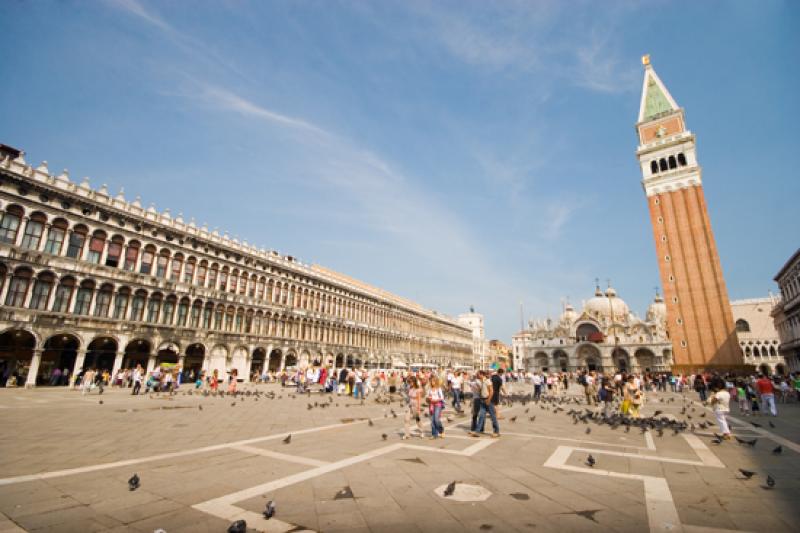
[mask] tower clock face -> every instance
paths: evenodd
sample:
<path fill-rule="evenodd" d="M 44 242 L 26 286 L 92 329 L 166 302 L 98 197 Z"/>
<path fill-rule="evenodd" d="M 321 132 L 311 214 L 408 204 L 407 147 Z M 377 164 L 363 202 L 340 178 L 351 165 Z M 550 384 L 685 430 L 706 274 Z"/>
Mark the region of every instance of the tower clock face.
<path fill-rule="evenodd" d="M 647 143 L 662 139 L 674 134 L 684 131 L 684 129 L 681 118 L 678 116 L 673 116 L 661 121 L 645 125 L 640 128 L 642 142 Z"/>

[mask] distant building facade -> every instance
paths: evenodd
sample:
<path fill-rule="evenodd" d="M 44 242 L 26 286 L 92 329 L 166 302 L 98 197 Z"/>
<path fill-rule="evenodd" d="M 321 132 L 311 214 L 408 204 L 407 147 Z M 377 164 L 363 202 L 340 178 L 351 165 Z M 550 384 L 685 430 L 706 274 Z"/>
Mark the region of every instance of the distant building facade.
<path fill-rule="evenodd" d="M 780 339 L 780 352 L 784 357 L 789 370 L 793 372 L 800 372 L 800 248 L 790 258 L 774 278 L 780 289 L 780 298 L 772 312 L 774 323 Z"/>
<path fill-rule="evenodd" d="M 513 359 L 512 356 L 512 348 L 506 344 L 499 340 L 493 339 L 488 342 L 487 351 L 487 358 L 486 363 L 488 368 L 501 368 L 508 369 L 512 368 Z"/>
<path fill-rule="evenodd" d="M 320 266 L 303 264 L 294 258 L 262 250 L 173 215 L 109 193 L 104 185 L 98 189 L 71 181 L 66 172 L 52 176 L 44 163 L 37 167 L 29 165 L 20 151 L 0 144 L 0 387 L 13 376 L 18 385 L 45 384 L 55 367 L 74 375 L 79 369 L 93 367 L 115 371 L 140 364 L 149 370 L 162 363 L 175 364 L 192 373 L 218 371 L 223 380 L 233 368 L 245 379 L 250 373 L 309 365 L 389 367 L 420 363 L 440 366 L 473 365 L 474 331 L 458 322 L 405 299 Z"/>
<path fill-rule="evenodd" d="M 787 370 L 786 362 L 780 351 L 780 339 L 771 313 L 777 301 L 776 297 L 736 300 L 731 302 L 731 306 L 739 343 L 743 353 L 745 364 L 754 366 L 757 370 L 768 375 L 777 374 L 785 374 Z"/>
<path fill-rule="evenodd" d="M 604 293 L 598 286 L 593 297 L 585 302 L 581 311 L 577 312 L 571 305 L 567 304 L 558 320 L 530 320 L 528 328 L 514 335 L 512 342 L 514 367 L 520 370 L 554 372 L 585 369 L 612 372 L 619 370 L 639 372 L 668 371 L 672 363 L 672 348 L 666 329 L 667 310 L 664 301 L 658 293 L 648 309 L 644 320 L 633 314 L 611 286 Z"/>
<path fill-rule="evenodd" d="M 487 342 L 485 337 L 484 318 L 483 314 L 477 313 L 471 306 L 470 312 L 458 315 L 456 319 L 459 324 L 471 330 L 472 334 L 472 346 L 473 360 L 472 365 L 478 368 L 485 368 L 487 363 L 486 359 L 487 355 Z"/>

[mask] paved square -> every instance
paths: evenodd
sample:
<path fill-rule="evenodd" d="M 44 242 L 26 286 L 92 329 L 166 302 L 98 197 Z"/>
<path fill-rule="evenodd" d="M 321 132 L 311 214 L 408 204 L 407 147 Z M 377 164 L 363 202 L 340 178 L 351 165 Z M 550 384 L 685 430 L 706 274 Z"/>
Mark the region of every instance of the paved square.
<path fill-rule="evenodd" d="M 800 458 L 800 408 L 795 404 L 783 405 L 772 429 L 765 418 L 754 419 L 761 428 L 735 416 L 734 432 L 743 439 L 758 438 L 755 447 L 729 442 L 711 445 L 712 429 L 681 433 L 649 431 L 574 421 L 567 410 L 584 408 L 569 402 L 557 413 L 552 404 L 518 404 L 503 410 L 501 439 L 467 437 L 469 419 L 449 412 L 445 440 L 401 439 L 403 425 L 400 402 L 389 405 L 315 393 L 310 397 L 273 385 L 257 385 L 248 390 L 277 393 L 274 400 L 261 394 L 234 398 L 179 394 L 169 397 L 131 396 L 121 389 L 87 396 L 66 389 L 0 390 L 0 413 L 4 422 L 0 445 L 0 531 L 108 531 L 225 532 L 232 521 L 244 518 L 252 531 L 601 531 L 793 531 L 800 518 L 797 493 Z M 653 394 L 643 415 L 659 410 L 681 419 L 682 399 L 676 394 Z M 686 403 L 694 422 L 711 418 L 700 405 Z M 261 514 L 268 500 L 276 502 L 277 514 L 267 522 Z M 126 481 L 135 471 L 142 487 L 130 492 Z M 457 480 L 453 496 L 442 496 L 445 485 Z M 773 489 L 764 485 L 768 472 L 777 482 Z M 738 468 L 757 472 L 745 481 Z M 586 464 L 589 454 L 597 460 L 593 468 Z M 771 452 L 780 443 L 783 454 Z"/>

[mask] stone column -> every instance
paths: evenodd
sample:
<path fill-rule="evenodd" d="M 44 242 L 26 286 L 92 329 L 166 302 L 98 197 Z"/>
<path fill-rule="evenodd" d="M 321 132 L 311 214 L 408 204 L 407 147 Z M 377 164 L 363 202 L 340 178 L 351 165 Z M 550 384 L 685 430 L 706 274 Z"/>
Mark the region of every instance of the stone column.
<path fill-rule="evenodd" d="M 115 358 L 111 375 L 111 382 L 113 383 L 117 374 L 122 366 L 124 356 L 124 352 L 117 352 Z"/>
<path fill-rule="evenodd" d="M 268 344 L 266 349 L 266 353 L 264 363 L 264 367 L 262 370 L 262 375 L 266 370 L 266 372 L 270 371 L 269 364 L 270 366 L 270 355 L 274 348 L 274 344 Z"/>
<path fill-rule="evenodd" d="M 140 271 L 142 259 L 143 253 L 144 255 L 145 244 L 146 243 L 142 242 L 138 250 L 137 256 L 134 264 L 132 272 L 139 273 Z"/>
<path fill-rule="evenodd" d="M 7 278 L 3 286 L 0 290 L 0 304 L 5 305 L 5 301 L 9 288 L 11 284 L 12 275 L 7 274 Z"/>
<path fill-rule="evenodd" d="M 98 264 L 101 265 L 105 265 L 106 260 L 108 255 L 108 251 L 110 243 L 110 237 L 104 241 L 103 250 L 100 255 L 100 258 Z"/>
<path fill-rule="evenodd" d="M 80 349 L 77 354 L 74 367 L 71 376 L 70 381 L 74 387 L 76 383 L 77 377 L 79 373 L 83 366 L 86 354 L 86 349 Z"/>
<path fill-rule="evenodd" d="M 99 291 L 99 287 L 96 286 L 91 293 L 90 300 L 90 304 L 88 312 L 85 316 L 94 316 L 97 298 L 97 294 Z"/>
<path fill-rule="evenodd" d="M 55 300 L 57 290 L 59 285 L 60 279 L 55 279 L 52 287 L 48 296 L 45 311 L 52 311 Z"/>
<path fill-rule="evenodd" d="M 244 383 L 249 383 L 251 375 L 253 359 L 252 350 L 246 355 L 246 369 L 245 373 L 241 376 L 244 380 Z"/>
<path fill-rule="evenodd" d="M 33 292 L 36 281 L 36 277 L 34 274 L 29 280 L 26 294 L 24 299 L 22 307 L 26 308 L 26 309 L 30 308 L 30 303 L 32 299 Z M 10 279 L 8 284 L 10 286 Z"/>
<path fill-rule="evenodd" d="M 37 248 L 37 252 L 43 252 L 45 247 L 50 230 L 51 224 L 44 223 L 42 226 L 42 232 Z"/>
<path fill-rule="evenodd" d="M 151 373 L 154 369 L 156 364 L 156 355 L 152 354 L 150 354 L 148 359 L 146 371 L 147 374 Z"/>
<path fill-rule="evenodd" d="M 41 349 L 34 349 L 30 365 L 25 384 L 26 388 L 36 387 L 36 379 L 41 361 L 42 351 Z"/>
<path fill-rule="evenodd" d="M 183 374 L 185 370 L 185 354 L 179 354 L 178 357 L 178 366 L 180 374 L 179 381 L 180 379 L 181 384 L 183 384 Z"/>
<path fill-rule="evenodd" d="M 26 226 L 28 225 L 29 218 L 24 216 L 20 217 L 20 221 L 15 238 L 15 242 L 13 244 L 18 247 L 20 247 L 24 236 Z"/>

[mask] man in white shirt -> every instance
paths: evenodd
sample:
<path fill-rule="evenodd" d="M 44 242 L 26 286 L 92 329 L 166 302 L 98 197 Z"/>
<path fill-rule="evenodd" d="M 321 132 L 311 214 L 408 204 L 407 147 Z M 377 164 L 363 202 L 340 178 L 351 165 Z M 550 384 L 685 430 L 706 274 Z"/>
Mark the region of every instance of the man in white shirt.
<path fill-rule="evenodd" d="M 532 381 L 534 389 L 533 393 L 534 401 L 538 401 L 541 397 L 542 383 L 543 381 L 541 376 L 538 372 L 533 374 Z"/>
<path fill-rule="evenodd" d="M 450 381 L 450 386 L 452 391 L 453 397 L 453 408 L 458 412 L 462 411 L 461 410 L 462 392 L 463 378 L 460 372 L 457 372 L 451 376 Z"/>
<path fill-rule="evenodd" d="M 722 435 L 724 439 L 728 440 L 732 437 L 730 431 L 726 417 L 730 410 L 730 393 L 724 388 L 724 382 L 714 380 L 711 386 L 712 394 L 708 401 L 712 407 Z"/>

